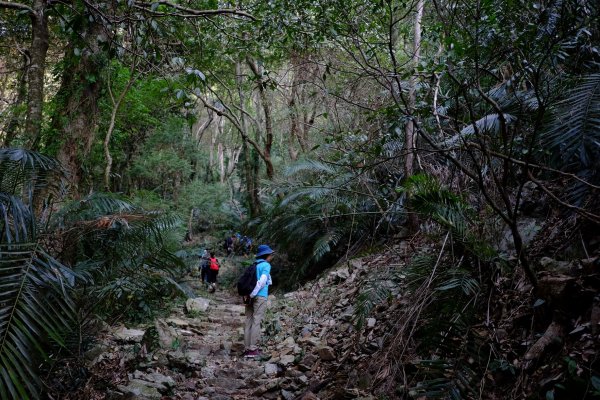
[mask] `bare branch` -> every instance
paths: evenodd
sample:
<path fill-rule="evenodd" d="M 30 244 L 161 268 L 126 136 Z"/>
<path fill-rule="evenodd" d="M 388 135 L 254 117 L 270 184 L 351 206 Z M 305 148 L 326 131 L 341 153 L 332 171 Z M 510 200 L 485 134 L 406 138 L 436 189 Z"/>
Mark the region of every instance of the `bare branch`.
<path fill-rule="evenodd" d="M 153 3 L 137 2 L 135 4 L 136 6 L 141 8 L 150 10 L 155 15 L 162 15 L 166 13 L 157 12 L 151 9 L 152 5 L 158 3 L 158 4 L 170 7 L 185 13 L 184 17 L 206 17 L 216 15 L 232 15 L 246 18 L 256 21 L 255 17 L 243 11 L 236 9 L 227 8 L 221 9 L 199 10 L 182 6 L 168 1 L 158 1 Z"/>

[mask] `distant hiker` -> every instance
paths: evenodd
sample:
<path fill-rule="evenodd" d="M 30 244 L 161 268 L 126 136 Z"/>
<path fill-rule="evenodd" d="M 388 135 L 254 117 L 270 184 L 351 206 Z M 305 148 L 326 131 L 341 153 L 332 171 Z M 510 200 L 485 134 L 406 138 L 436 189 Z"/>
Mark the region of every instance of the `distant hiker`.
<path fill-rule="evenodd" d="M 226 238 L 225 243 L 226 250 L 227 256 L 229 256 L 233 254 L 235 238 L 235 235 L 232 234 L 231 236 Z"/>
<path fill-rule="evenodd" d="M 204 284 L 208 284 L 209 271 L 210 259 L 210 255 L 207 249 L 204 249 L 201 255 L 200 269 L 201 271 L 201 282 Z"/>
<path fill-rule="evenodd" d="M 242 240 L 243 246 L 243 254 L 244 256 L 248 256 L 249 255 L 251 250 L 252 242 L 251 238 L 244 236 Z"/>
<path fill-rule="evenodd" d="M 261 330 L 261 322 L 264 316 L 267 306 L 268 290 L 268 286 L 272 284 L 271 275 L 270 276 L 271 266 L 270 261 L 272 260 L 274 251 L 267 245 L 262 245 L 258 246 L 256 257 L 256 275 L 257 281 L 254 290 L 250 293 L 249 298 L 245 299 L 244 303 L 246 303 L 245 309 L 246 321 L 245 319 L 244 338 L 245 349 L 244 356 L 248 358 L 253 358 L 260 355 L 260 351 L 257 345 L 260 338 Z"/>
<path fill-rule="evenodd" d="M 219 271 L 220 265 L 218 261 L 215 256 L 214 252 L 210 251 L 209 266 L 208 275 L 209 291 L 213 293 L 216 289 L 217 277 Z"/>

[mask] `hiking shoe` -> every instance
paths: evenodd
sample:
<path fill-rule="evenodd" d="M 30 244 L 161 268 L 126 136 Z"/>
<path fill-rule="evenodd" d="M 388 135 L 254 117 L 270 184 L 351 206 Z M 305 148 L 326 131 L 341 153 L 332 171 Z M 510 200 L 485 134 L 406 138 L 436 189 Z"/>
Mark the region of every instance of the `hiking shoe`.
<path fill-rule="evenodd" d="M 244 353 L 244 357 L 247 358 L 255 358 L 260 356 L 260 354 L 259 350 L 246 350 Z"/>

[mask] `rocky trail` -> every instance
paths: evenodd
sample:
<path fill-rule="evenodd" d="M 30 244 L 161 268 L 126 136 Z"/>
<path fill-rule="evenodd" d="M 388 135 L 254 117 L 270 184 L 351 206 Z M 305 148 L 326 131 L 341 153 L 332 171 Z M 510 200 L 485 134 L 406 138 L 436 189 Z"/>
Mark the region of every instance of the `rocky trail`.
<path fill-rule="evenodd" d="M 245 359 L 242 355 L 244 348 L 243 341 L 244 307 L 237 295 L 227 288 L 220 288 L 214 293 L 209 293 L 200 282 L 198 277 L 191 277 L 187 280 L 188 288 L 195 296 L 188 299 L 185 305 L 175 308 L 169 317 L 155 320 L 153 326 L 131 328 L 123 326 L 110 329 L 103 338 L 102 342 L 89 352 L 90 364 L 99 373 L 121 366 L 121 374 L 114 374 L 111 379 L 113 388 L 107 389 L 105 398 L 151 399 L 228 400 L 257 398 L 274 399 L 317 398 L 303 395 L 303 390 L 309 379 L 297 369 L 284 370 L 286 365 L 292 365 L 300 350 L 291 339 L 284 344 L 289 346 L 287 351 L 276 352 L 277 357 L 273 361 L 268 349 L 264 349 L 265 357 L 258 359 Z M 231 263 L 225 262 L 221 274 L 234 267 Z"/>
<path fill-rule="evenodd" d="M 190 298 L 182 305 L 173 308 L 168 317 L 157 319 L 145 326 L 108 327 L 100 342 L 86 354 L 94 380 L 86 385 L 90 392 L 71 398 L 76 399 L 161 399 L 209 400 L 268 399 L 297 400 L 340 399 L 374 400 L 369 387 L 381 365 L 378 354 L 385 349 L 384 339 L 397 319 L 389 318 L 389 313 L 396 313 L 403 307 L 401 301 L 374 310 L 358 330 L 355 320 L 357 297 L 375 271 L 380 275 L 395 265 L 379 257 L 351 260 L 323 274 L 317 279 L 292 292 L 274 295 L 270 294 L 267 312 L 263 321 L 263 341 L 260 345 L 264 355 L 261 359 L 246 359 L 242 357 L 243 341 L 244 307 L 236 293 L 224 286 L 212 294 L 203 288 L 198 277 L 186 279 Z M 232 260 L 225 260 L 219 279 L 223 282 L 232 282 L 233 268 L 242 268 Z M 390 281 L 378 284 L 389 286 L 390 296 L 402 299 Z"/>

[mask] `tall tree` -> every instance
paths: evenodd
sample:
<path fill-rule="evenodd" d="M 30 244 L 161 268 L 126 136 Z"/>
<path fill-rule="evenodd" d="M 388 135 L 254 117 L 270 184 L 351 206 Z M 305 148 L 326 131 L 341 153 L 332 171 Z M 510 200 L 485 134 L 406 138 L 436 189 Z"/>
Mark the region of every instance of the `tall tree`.
<path fill-rule="evenodd" d="M 27 75 L 28 79 L 27 112 L 25 128 L 25 135 L 30 147 L 35 148 L 39 141 L 43 117 L 44 95 L 44 83 L 46 59 L 49 43 L 48 19 L 49 3 L 44 0 L 33 0 L 31 5 L 16 2 L 0 1 L 0 8 L 25 11 L 29 17 L 31 22 L 31 42 L 29 50 L 30 55 Z"/>

